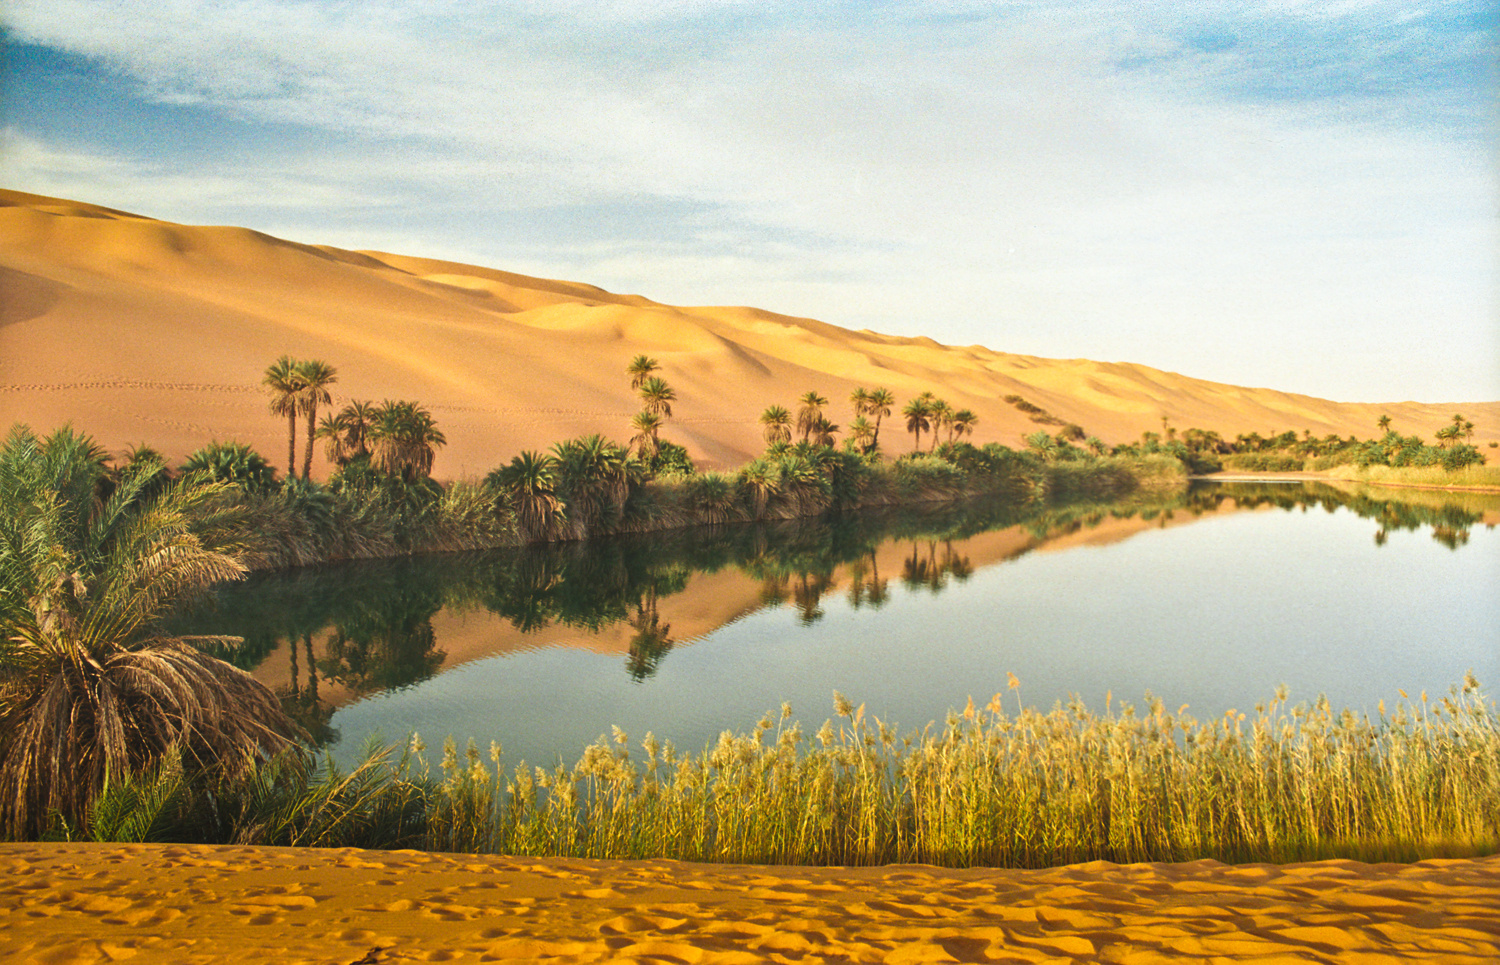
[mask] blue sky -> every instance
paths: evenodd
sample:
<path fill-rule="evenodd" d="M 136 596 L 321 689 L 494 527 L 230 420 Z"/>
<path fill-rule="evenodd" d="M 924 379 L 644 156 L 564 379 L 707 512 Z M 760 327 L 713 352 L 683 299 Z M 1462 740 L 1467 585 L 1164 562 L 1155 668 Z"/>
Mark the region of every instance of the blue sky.
<path fill-rule="evenodd" d="M 6 6 L 0 184 L 190 223 L 234 223 L 305 241 L 433 256 L 588 282 L 677 304 L 747 304 L 847 326 L 1052 357 L 1140 362 L 1195 376 L 1354 401 L 1500 400 L 1500 195 L 1496 181 L 1496 6 L 1492 1 L 1018 2 L 751 3 L 728 0 L 442 2 L 233 0 L 9 0 Z"/>

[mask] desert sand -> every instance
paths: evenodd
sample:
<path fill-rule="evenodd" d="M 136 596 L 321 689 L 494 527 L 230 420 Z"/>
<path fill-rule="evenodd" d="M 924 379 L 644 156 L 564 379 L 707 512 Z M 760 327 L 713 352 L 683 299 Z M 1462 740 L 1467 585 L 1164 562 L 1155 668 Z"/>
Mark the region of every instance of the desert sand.
<path fill-rule="evenodd" d="M 717 963 L 804 962 L 1252 962 L 1263 963 L 1492 962 L 1500 959 L 1500 857 L 1373 865 L 1341 860 L 1302 864 L 1228 866 L 1210 860 L 1179 864 L 1090 864 L 1040 870 L 946 869 L 917 865 L 851 869 L 692 864 L 659 860 L 635 862 L 231 846 L 0 844 L 0 958 L 12 963 L 173 962 L 385 963 L 487 961 Z"/>
<path fill-rule="evenodd" d="M 187 226 L 71 201 L 0 190 L 0 431 L 19 421 L 44 432 L 70 422 L 115 452 L 144 441 L 175 460 L 215 439 L 248 442 L 282 469 L 287 450 L 285 421 L 270 416 L 259 383 L 266 366 L 283 354 L 324 360 L 339 370 L 333 401 L 411 399 L 427 405 L 449 440 L 433 471 L 441 479 L 481 476 L 525 448 L 544 449 L 563 437 L 598 432 L 624 442 L 637 403 L 623 369 L 637 352 L 654 356 L 679 397 L 664 433 L 706 467 L 738 466 L 763 448 L 757 416 L 770 403 L 790 407 L 808 389 L 829 397 L 832 421 L 847 426 L 853 388 L 886 386 L 902 404 L 926 390 L 980 416 L 972 442 L 1014 445 L 1039 426 L 1002 398 L 1014 393 L 1112 444 L 1160 429 L 1163 415 L 1179 430 L 1194 426 L 1226 434 L 1285 431 L 1373 436 L 1380 414 L 1390 414 L 1396 429 L 1429 437 L 1458 411 L 1477 425 L 1476 444 L 1500 440 L 1500 402 L 1338 403 L 1276 390 L 1213 383 L 1136 364 L 1039 358 L 862 331 L 745 307 L 675 307 L 582 284 L 383 252 L 358 252 L 287 241 L 242 228 Z M 881 441 L 888 452 L 904 452 L 913 442 L 895 414 L 886 420 Z M 328 472 L 320 450 L 314 460 L 315 475 Z"/>

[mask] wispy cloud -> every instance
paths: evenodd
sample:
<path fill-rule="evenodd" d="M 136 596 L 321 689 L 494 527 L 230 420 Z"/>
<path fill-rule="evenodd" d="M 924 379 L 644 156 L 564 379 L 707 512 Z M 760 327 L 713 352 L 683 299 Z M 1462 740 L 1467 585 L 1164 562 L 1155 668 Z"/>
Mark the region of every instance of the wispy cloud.
<path fill-rule="evenodd" d="M 1493 55 L 1493 15 L 1486 4 L 1438 0 L 1417 11 L 1383 0 L 1361 3 L 1008 3 L 757 5 L 709 0 L 455 4 L 50 0 L 13 0 L 9 19 L 16 38 L 85 56 L 117 72 L 139 99 L 198 116 L 304 132 L 294 148 L 270 138 L 206 164 L 177 165 L 162 145 L 104 151 L 85 143 L 51 144 L 17 129 L 6 175 L 106 203 L 92 183 L 190 219 L 194 210 L 329 242 L 331 222 L 350 245 L 400 247 L 588 280 L 673 301 L 739 301 L 855 325 L 1043 354 L 1131 358 L 1212 377 L 1340 395 L 1431 395 L 1453 385 L 1455 364 L 1473 391 L 1500 395 L 1495 363 L 1409 356 L 1382 387 L 1298 354 L 1309 332 L 1365 325 L 1387 346 L 1436 324 L 1473 343 L 1494 333 L 1494 192 L 1485 70 Z"/>

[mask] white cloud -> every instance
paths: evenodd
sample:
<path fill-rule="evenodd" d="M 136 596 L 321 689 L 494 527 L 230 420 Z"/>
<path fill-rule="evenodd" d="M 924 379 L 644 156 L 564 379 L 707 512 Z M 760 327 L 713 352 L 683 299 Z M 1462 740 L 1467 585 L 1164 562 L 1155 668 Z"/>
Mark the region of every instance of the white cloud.
<path fill-rule="evenodd" d="M 951 13 L 999 15 L 927 22 L 936 8 L 885 7 L 880 18 L 837 10 L 824 22 L 790 13 L 747 23 L 734 2 L 612 3 L 601 20 L 573 2 L 424 6 L 386 1 L 346 5 L 270 2 L 18 0 L 9 19 L 19 37 L 104 59 L 156 99 L 321 132 L 319 154 L 291 153 L 271 142 L 208 173 L 180 168 L 166 155 L 100 156 L 25 142 L 6 172 L 90 200 L 133 190 L 151 214 L 244 211 L 247 196 L 267 199 L 258 227 L 294 232 L 302 225 L 341 225 L 307 240 L 415 250 L 592 281 L 670 301 L 738 301 L 847 324 L 1046 354 L 1125 357 L 1212 377 L 1339 395 L 1428 395 L 1459 380 L 1492 397 L 1500 394 L 1500 373 L 1483 360 L 1407 356 L 1388 391 L 1297 354 L 1306 329 L 1360 324 L 1388 344 L 1405 343 L 1413 322 L 1447 325 L 1461 340 L 1483 340 L 1494 328 L 1494 183 L 1483 152 L 1439 129 L 1411 129 L 1411 103 L 1452 97 L 1418 89 L 1354 110 L 1360 91 L 1254 102 L 1242 93 L 1282 64 L 1251 36 L 1222 51 L 1195 50 L 1184 39 L 1195 25 L 1174 5 L 949 4 Z M 1287 19 L 1327 20 L 1329 6 L 1217 4 L 1196 16 L 1252 33 Z M 507 215 L 556 209 L 577 224 L 600 218 L 598 242 L 559 241 L 509 228 Z M 664 239 L 658 222 L 601 213 L 664 200 L 684 210 Z M 1364 30 L 1395 19 L 1397 4 L 1367 2 L 1335 11 Z M 436 209 L 471 212 L 462 234 L 444 233 Z M 1211 349 L 1217 337 L 1242 346 L 1232 357 Z"/>

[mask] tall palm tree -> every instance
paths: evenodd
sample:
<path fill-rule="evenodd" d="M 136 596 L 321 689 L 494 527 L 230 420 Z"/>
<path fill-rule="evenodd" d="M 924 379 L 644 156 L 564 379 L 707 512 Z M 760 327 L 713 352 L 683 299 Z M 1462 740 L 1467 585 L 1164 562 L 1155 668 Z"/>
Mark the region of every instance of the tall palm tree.
<path fill-rule="evenodd" d="M 626 372 L 632 377 L 631 386 L 632 390 L 639 390 L 654 371 L 660 368 L 658 361 L 643 354 L 637 354 L 626 368 Z"/>
<path fill-rule="evenodd" d="M 670 403 L 676 399 L 675 392 L 663 379 L 654 376 L 645 380 L 639 387 L 644 410 L 655 415 L 665 418 L 670 418 L 672 414 Z"/>
<path fill-rule="evenodd" d="M 950 441 L 955 437 L 961 437 L 972 434 L 978 419 L 977 415 L 968 409 L 959 409 L 953 413 L 950 425 L 951 430 Z"/>
<path fill-rule="evenodd" d="M 862 385 L 851 392 L 850 401 L 855 416 L 857 417 L 865 415 L 869 404 L 869 393 Z"/>
<path fill-rule="evenodd" d="M 859 449 L 862 454 L 867 454 L 872 451 L 875 434 L 875 427 L 862 415 L 852 421 L 849 428 L 849 438 Z"/>
<path fill-rule="evenodd" d="M 297 394 L 296 407 L 306 418 L 306 440 L 302 475 L 304 479 L 310 478 L 310 467 L 313 453 L 317 410 L 319 405 L 331 405 L 331 396 L 327 387 L 337 381 L 336 369 L 319 360 L 308 360 L 297 363 L 296 370 L 302 384 Z"/>
<path fill-rule="evenodd" d="M 194 473 L 163 485 L 164 466 L 141 459 L 111 478 L 98 445 L 66 428 L 43 439 L 18 426 L 0 447 L 0 831 L 11 837 L 36 836 L 52 811 L 76 824 L 109 777 L 139 774 L 179 752 L 186 767 L 225 774 L 291 747 L 300 734 L 271 691 L 247 674 L 196 649 L 206 643 L 228 643 L 237 638 L 173 637 L 160 623 L 177 606 L 215 583 L 242 578 L 253 551 L 251 522 L 225 485 Z"/>
<path fill-rule="evenodd" d="M 874 434 L 871 443 L 872 450 L 878 447 L 879 443 L 878 438 L 883 417 L 891 415 L 895 402 L 895 397 L 891 391 L 880 386 L 869 393 L 866 409 L 866 413 L 875 417 Z"/>
<path fill-rule="evenodd" d="M 820 446 L 833 446 L 836 442 L 835 434 L 839 431 L 840 427 L 833 423 L 825 417 L 821 416 L 814 423 L 810 433 L 809 441 Z"/>
<path fill-rule="evenodd" d="M 773 405 L 766 408 L 761 415 L 759 421 L 764 428 L 763 432 L 765 440 L 768 445 L 790 442 L 792 432 L 791 425 L 791 416 L 787 409 L 778 405 Z"/>
<path fill-rule="evenodd" d="M 929 402 L 924 397 L 919 397 L 910 401 L 903 409 L 902 414 L 906 420 L 907 431 L 914 433 L 914 452 L 919 451 L 921 433 L 929 428 L 931 412 Z"/>
<path fill-rule="evenodd" d="M 287 417 L 288 422 L 289 452 L 287 475 L 288 479 L 296 474 L 296 420 L 301 411 L 299 407 L 299 399 L 303 386 L 299 363 L 284 354 L 268 367 L 263 375 L 262 384 L 272 395 L 269 405 L 271 413 Z"/>
<path fill-rule="evenodd" d="M 636 433 L 630 441 L 630 446 L 635 448 L 641 459 L 648 460 L 654 458 L 659 448 L 658 434 L 662 424 L 661 417 L 644 409 L 633 417 L 631 424 Z"/>
<path fill-rule="evenodd" d="M 326 440 L 325 454 L 330 461 L 344 467 L 361 456 L 369 456 L 368 441 L 368 431 L 375 418 L 375 407 L 367 401 L 353 400 L 334 416 L 326 416 L 320 421 L 316 436 Z"/>
<path fill-rule="evenodd" d="M 952 442 L 951 426 L 953 414 L 953 410 L 945 400 L 936 399 L 929 403 L 930 418 L 933 435 L 932 448 L 934 452 L 938 443 L 938 433 L 944 429 L 949 429 L 949 437 L 947 441 Z"/>
<path fill-rule="evenodd" d="M 1389 415 L 1384 414 L 1377 420 L 1377 425 L 1382 434 L 1383 435 L 1389 432 L 1392 421 Z"/>
<path fill-rule="evenodd" d="M 822 407 L 828 404 L 828 399 L 821 396 L 815 391 L 808 391 L 801 396 L 798 401 L 802 405 L 798 412 L 796 424 L 797 431 L 801 434 L 804 442 L 808 441 L 818 421 L 822 416 Z"/>

